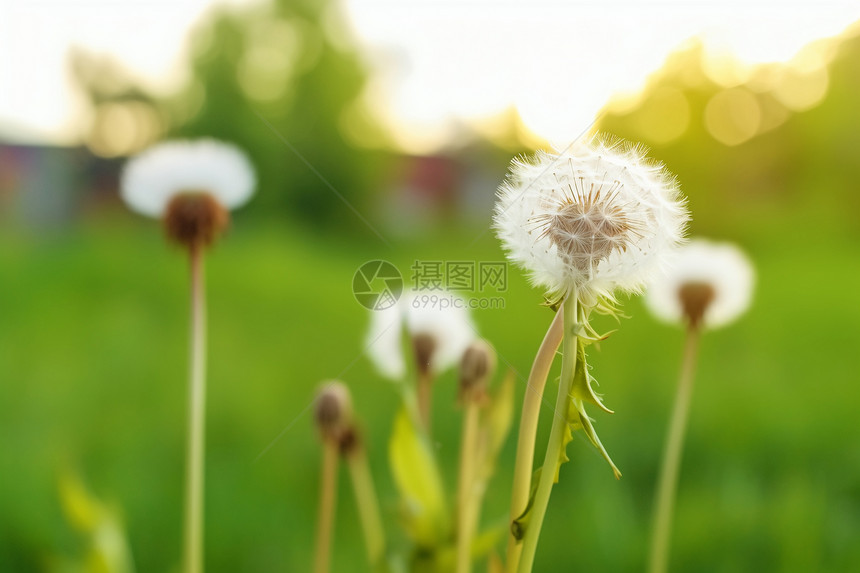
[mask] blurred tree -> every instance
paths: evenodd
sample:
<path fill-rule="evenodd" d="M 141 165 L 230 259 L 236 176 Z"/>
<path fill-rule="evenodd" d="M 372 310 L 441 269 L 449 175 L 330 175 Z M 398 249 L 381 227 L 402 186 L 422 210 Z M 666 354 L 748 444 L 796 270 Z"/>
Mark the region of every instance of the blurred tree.
<path fill-rule="evenodd" d="M 333 188 L 361 211 L 383 177 L 389 154 L 378 150 L 381 133 L 358 101 L 368 73 L 351 44 L 348 29 L 341 19 L 338 3 L 328 0 L 278 0 L 245 8 L 219 8 L 191 33 L 190 77 L 180 92 L 171 97 L 141 96 L 137 90 L 125 89 L 106 93 L 89 73 L 76 73 L 97 112 L 107 106 L 148 100 L 154 118 L 165 123 L 159 134 L 169 137 L 194 137 L 209 136 L 234 142 L 247 150 L 258 172 L 258 196 L 248 209 L 257 212 L 286 211 L 314 223 L 362 224 L 337 198 Z M 349 117 L 358 117 L 366 135 L 376 139 L 356 148 L 354 135 L 346 142 L 342 128 Z M 98 138 L 89 137 L 88 145 L 98 144 Z"/>

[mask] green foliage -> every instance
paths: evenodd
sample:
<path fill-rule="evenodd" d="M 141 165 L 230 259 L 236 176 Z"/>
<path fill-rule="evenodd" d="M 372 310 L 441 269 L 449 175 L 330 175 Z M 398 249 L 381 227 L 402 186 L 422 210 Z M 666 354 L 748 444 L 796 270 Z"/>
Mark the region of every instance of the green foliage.
<path fill-rule="evenodd" d="M 83 573 L 134 573 L 134 567 L 124 528 L 115 509 L 104 504 L 89 493 L 78 476 L 66 470 L 59 478 L 58 485 L 60 499 L 67 521 L 85 540 L 86 548 L 85 557 L 79 561 L 60 561 L 57 566 L 61 570 L 71 569 Z"/>
<path fill-rule="evenodd" d="M 401 512 L 402 522 L 411 539 L 421 548 L 430 549 L 436 548 L 448 540 L 451 524 L 442 479 L 434 456 L 425 436 L 404 408 L 396 416 L 389 446 L 389 457 L 392 473 L 401 498 Z"/>

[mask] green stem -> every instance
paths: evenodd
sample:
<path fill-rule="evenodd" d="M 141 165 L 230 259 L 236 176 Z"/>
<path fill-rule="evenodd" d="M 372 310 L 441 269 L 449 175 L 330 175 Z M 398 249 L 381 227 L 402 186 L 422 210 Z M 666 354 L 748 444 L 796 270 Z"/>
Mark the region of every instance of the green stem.
<path fill-rule="evenodd" d="M 314 566 L 314 573 L 328 573 L 330 567 L 331 543 L 336 497 L 336 486 L 337 468 L 339 456 L 338 446 L 333 440 L 325 439 L 323 445 L 322 468 L 320 486 L 320 497 L 318 510 L 317 529 Z"/>
<path fill-rule="evenodd" d="M 417 405 L 420 423 L 429 437 L 431 433 L 432 403 L 433 383 L 433 374 L 428 370 L 418 374 L 417 387 Z"/>
<path fill-rule="evenodd" d="M 513 526 L 514 521 L 521 516 L 526 509 L 528 502 L 533 471 L 535 444 L 539 417 L 545 386 L 555 355 L 563 336 L 563 310 L 559 309 L 548 329 L 535 357 L 528 379 L 522 407 L 514 468 L 509 523 Z M 506 567 L 507 573 L 516 573 L 522 546 L 511 530 L 508 536 Z"/>
<path fill-rule="evenodd" d="M 466 396 L 459 469 L 457 514 L 456 573 L 469 573 L 471 569 L 471 547 L 476 518 L 477 504 L 479 499 L 475 491 L 475 462 L 478 455 L 479 405 L 473 397 Z"/>
<path fill-rule="evenodd" d="M 579 326 L 577 321 L 578 315 L 576 292 L 571 290 L 563 305 L 563 349 L 560 381 L 551 431 L 529 521 L 522 544 L 522 552 L 518 566 L 518 573 L 531 573 L 533 566 L 537 545 L 559 462 L 559 457 L 563 454 L 565 433 L 568 422 L 568 403 L 573 381 L 576 362 Z"/>
<path fill-rule="evenodd" d="M 191 285 L 190 342 L 190 352 L 187 449 L 186 460 L 186 479 L 184 529 L 184 573 L 203 573 L 203 518 L 205 423 L 205 367 L 206 357 L 205 322 L 205 297 L 203 280 L 203 255 L 202 246 L 192 245 L 190 249 Z"/>
<path fill-rule="evenodd" d="M 689 413 L 700 334 L 700 329 L 696 326 L 689 326 L 687 333 L 681 371 L 663 455 L 656 493 L 656 503 L 653 523 L 649 567 L 649 573 L 665 573 L 668 569 L 669 550 L 671 529 L 682 451 Z"/>
<path fill-rule="evenodd" d="M 358 447 L 355 452 L 351 452 L 347 457 L 347 462 L 352 480 L 354 492 L 363 531 L 368 559 L 372 569 L 376 570 L 380 568 L 384 559 L 385 543 L 385 535 L 374 485 L 368 462 L 366 451 L 363 447 Z"/>

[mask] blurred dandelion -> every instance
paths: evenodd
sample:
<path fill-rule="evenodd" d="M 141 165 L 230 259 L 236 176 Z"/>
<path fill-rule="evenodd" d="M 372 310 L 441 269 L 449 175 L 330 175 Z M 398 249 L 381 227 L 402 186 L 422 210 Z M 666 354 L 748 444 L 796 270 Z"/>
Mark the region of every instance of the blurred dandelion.
<path fill-rule="evenodd" d="M 585 363 L 585 344 L 600 338 L 588 324 L 591 311 L 614 312 L 617 292 L 638 292 L 663 263 L 669 251 L 683 241 L 688 215 L 675 180 L 662 165 L 647 158 L 644 149 L 618 139 L 595 137 L 576 143 L 556 154 L 540 152 L 532 159 L 515 159 L 499 191 L 493 225 L 510 259 L 527 271 L 534 285 L 544 287 L 551 305 L 560 305 L 562 336 L 558 337 L 558 319 L 552 323 L 535 362 L 523 406 L 511 510 L 511 535 L 508 548 L 508 570 L 528 573 L 532 568 L 537 542 L 551 491 L 573 430 L 581 429 L 608 461 L 617 477 L 621 477 L 599 440 L 583 405 L 587 401 L 610 413 L 593 390 L 593 380 Z M 559 342 L 563 349 L 558 399 L 545 459 L 535 489 L 530 480 L 537 417 L 548 370 Z"/>
<path fill-rule="evenodd" d="M 481 498 L 480 481 L 476 475 L 481 454 L 480 433 L 480 411 L 487 401 L 487 389 L 495 371 L 497 360 L 496 353 L 490 344 L 483 340 L 475 340 L 464 352 L 460 361 L 459 376 L 459 396 L 463 411 L 463 415 L 457 496 L 456 573 L 467 573 L 471 572 L 473 535 L 477 525 Z"/>
<path fill-rule="evenodd" d="M 754 280 L 754 270 L 746 256 L 734 245 L 697 239 L 678 249 L 674 263 L 667 273 L 649 287 L 645 298 L 648 309 L 662 321 L 685 324 L 686 328 L 686 340 L 680 375 L 662 459 L 655 497 L 655 505 L 649 563 L 649 573 L 665 573 L 668 568 L 670 532 L 682 452 L 690 406 L 695 367 L 701 331 L 706 328 L 715 328 L 729 324 L 743 314 L 751 302 Z"/>
<path fill-rule="evenodd" d="M 751 264 L 745 254 L 732 244 L 714 242 L 696 238 L 677 251 L 676 257 L 667 273 L 649 286 L 645 298 L 646 306 L 654 316 L 665 322 L 708 328 L 718 328 L 731 323 L 746 311 L 751 302 L 754 279 L 754 272 Z"/>
<path fill-rule="evenodd" d="M 254 172 L 246 156 L 234 146 L 213 140 L 167 142 L 154 146 L 128 162 L 122 174 L 121 196 L 131 209 L 144 215 L 161 219 L 168 240 L 188 250 L 191 272 L 191 309 L 188 435 L 185 502 L 184 547 L 184 572 L 201 573 L 203 569 L 203 512 L 205 428 L 205 402 L 206 330 L 203 260 L 204 251 L 222 234 L 229 224 L 229 209 L 241 206 L 252 197 L 255 181 Z"/>
<path fill-rule="evenodd" d="M 423 296 L 413 292 L 405 292 L 396 305 L 384 310 L 372 312 L 366 340 L 367 354 L 381 375 L 393 380 L 404 380 L 407 370 L 404 354 L 404 329 L 411 349 L 417 377 L 416 386 L 418 414 L 425 428 L 429 428 L 432 405 L 432 388 L 435 377 L 441 372 L 456 364 L 476 335 L 476 330 L 469 315 L 465 301 L 453 295 L 438 297 Z"/>

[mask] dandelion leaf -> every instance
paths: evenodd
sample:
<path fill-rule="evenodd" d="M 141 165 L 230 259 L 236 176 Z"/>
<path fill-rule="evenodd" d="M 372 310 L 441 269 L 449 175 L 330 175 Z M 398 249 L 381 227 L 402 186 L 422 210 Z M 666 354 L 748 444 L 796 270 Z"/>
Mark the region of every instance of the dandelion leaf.
<path fill-rule="evenodd" d="M 449 525 L 443 484 L 436 460 L 425 436 L 420 432 L 404 408 L 396 416 L 389 444 L 389 461 L 402 504 L 404 524 L 414 542 L 422 547 L 437 547 L 448 534 Z"/>

